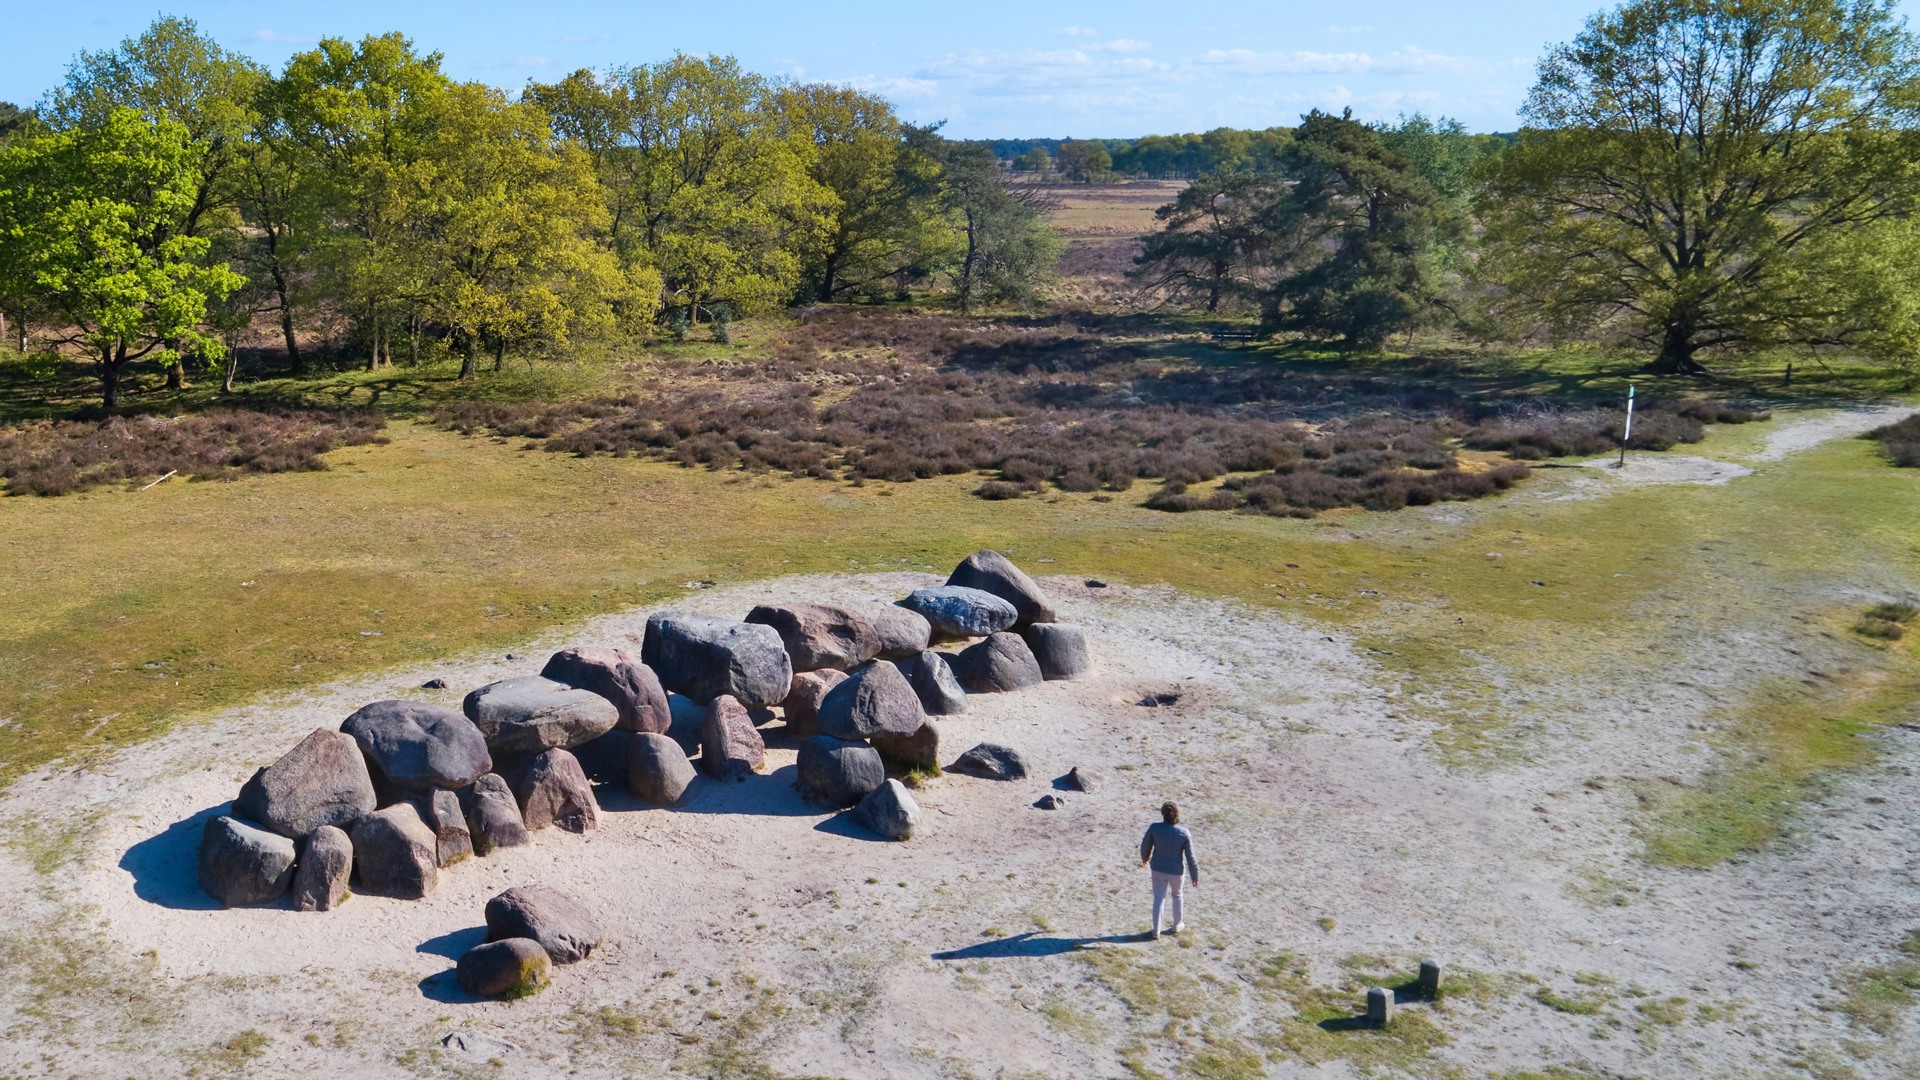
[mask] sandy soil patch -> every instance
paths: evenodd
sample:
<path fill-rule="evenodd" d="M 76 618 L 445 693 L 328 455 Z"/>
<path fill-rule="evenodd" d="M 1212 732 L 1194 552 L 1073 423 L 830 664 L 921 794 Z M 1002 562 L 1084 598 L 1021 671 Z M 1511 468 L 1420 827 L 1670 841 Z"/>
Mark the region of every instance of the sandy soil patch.
<path fill-rule="evenodd" d="M 1723 484 L 1736 478 L 1753 474 L 1751 468 L 1696 456 L 1669 454 L 1640 454 L 1628 453 L 1624 466 L 1617 455 L 1593 459 L 1579 463 L 1584 468 L 1603 470 L 1602 475 L 1615 482 L 1633 485 L 1662 484 Z"/>
<path fill-rule="evenodd" d="M 1063 618 L 1087 626 L 1099 667 L 1092 679 L 974 700 L 972 712 L 943 724 L 946 759 L 985 738 L 1021 747 L 1037 774 L 1016 784 L 942 776 L 915 793 L 927 817 L 924 837 L 884 844 L 793 795 L 791 746 L 772 738 L 768 775 L 702 789 L 683 809 L 645 809 L 606 789 L 601 830 L 583 837 L 544 831 L 535 846 L 453 866 L 423 902 L 357 897 L 331 914 L 216 909 L 192 884 L 196 837 L 253 768 L 364 703 L 444 675 L 454 690 L 538 669 L 550 647 L 636 642 L 645 612 L 612 615 L 526 649 L 341 685 L 219 715 L 86 768 L 32 776 L 0 795 L 0 815 L 17 839 L 83 822 L 69 862 L 20 844 L 0 850 L 0 884 L 10 903 L 10 978 L 0 985 L 0 1075 L 727 1076 L 962 1077 L 1178 1075 L 1354 1076 L 1355 1061 L 1423 1077 L 1564 1066 L 1574 1075 L 1783 1076 L 1835 1061 L 1863 1076 L 1899 1076 L 1920 1050 L 1920 1025 L 1909 1010 L 1871 1037 L 1833 1005 L 1862 965 L 1889 964 L 1920 900 L 1920 731 L 1891 730 L 1885 766 L 1838 784 L 1805 844 L 1714 872 L 1657 872 L 1636 858 L 1635 785 L 1688 780 L 1702 747 L 1674 736 L 1695 704 L 1590 695 L 1576 708 L 1544 710 L 1526 763 L 1491 771 L 1450 771 L 1430 753 L 1418 698 L 1382 690 L 1368 659 L 1344 640 L 1251 609 L 1153 589 L 1095 588 L 1053 579 Z M 517 1003 L 471 1001 L 451 981 L 452 958 L 482 938 L 481 905 L 503 887 L 536 881 L 576 893 L 601 911 L 611 940 L 540 995 Z M 1307 1015 L 1312 1002 L 1360 1000 L 1341 987 L 1425 956 L 1477 977 L 1445 1008 L 1407 1007 L 1441 1037 L 1425 1049 Z M 1204 871 L 1184 940 L 1142 941 L 1148 888 L 1133 852 L 1155 806 L 1168 797 L 1187 805 Z M 889 599 L 931 579 L 893 574 L 788 579 L 692 592 L 681 607 L 736 616 L 764 598 Z M 1049 813 L 1030 805 L 1076 764 L 1104 783 Z M 1137 703 L 1158 691 L 1180 695 L 1166 708 Z"/>

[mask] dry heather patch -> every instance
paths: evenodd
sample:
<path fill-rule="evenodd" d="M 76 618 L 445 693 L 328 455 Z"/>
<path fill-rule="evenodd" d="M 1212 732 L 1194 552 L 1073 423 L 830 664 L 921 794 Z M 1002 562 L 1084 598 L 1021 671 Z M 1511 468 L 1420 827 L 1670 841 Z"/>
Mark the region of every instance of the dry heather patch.
<path fill-rule="evenodd" d="M 307 407 L 214 409 L 175 417 L 112 417 L 104 421 L 46 421 L 0 430 L 0 473 L 9 494 L 59 495 L 102 484 L 180 473 L 200 478 L 230 478 L 241 474 L 323 470 L 322 454 L 339 446 L 365 445 L 381 441 L 385 418 L 372 410 Z"/>

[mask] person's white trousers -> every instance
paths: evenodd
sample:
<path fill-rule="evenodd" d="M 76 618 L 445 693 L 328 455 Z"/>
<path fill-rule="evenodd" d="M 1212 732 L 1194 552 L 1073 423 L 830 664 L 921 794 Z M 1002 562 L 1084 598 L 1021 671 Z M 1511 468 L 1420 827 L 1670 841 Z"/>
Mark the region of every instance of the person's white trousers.
<path fill-rule="evenodd" d="M 1159 932 L 1162 926 L 1163 906 L 1170 893 L 1173 926 L 1179 926 L 1183 921 L 1182 899 L 1184 876 L 1179 873 L 1170 874 L 1152 871 L 1153 891 L 1152 915 L 1154 932 Z"/>

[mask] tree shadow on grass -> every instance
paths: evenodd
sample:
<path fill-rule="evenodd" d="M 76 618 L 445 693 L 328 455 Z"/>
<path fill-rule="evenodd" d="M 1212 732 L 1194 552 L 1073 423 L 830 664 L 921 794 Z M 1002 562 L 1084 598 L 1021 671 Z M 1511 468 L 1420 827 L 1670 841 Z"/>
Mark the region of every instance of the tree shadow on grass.
<path fill-rule="evenodd" d="M 958 960 L 1021 957 L 1046 957 L 1076 952 L 1098 945 L 1146 942 L 1152 940 L 1149 932 L 1091 937 L 1072 937 L 1040 936 L 1036 931 L 1009 937 L 992 939 L 958 949 L 930 954 L 933 960 Z"/>
<path fill-rule="evenodd" d="M 123 855 L 117 865 L 132 876 L 135 895 L 148 902 L 179 910 L 217 910 L 223 906 L 203 891 L 198 885 L 198 851 L 203 830 L 210 819 L 229 812 L 231 803 L 223 803 L 198 812 L 169 826 L 160 833 L 135 843 Z"/>

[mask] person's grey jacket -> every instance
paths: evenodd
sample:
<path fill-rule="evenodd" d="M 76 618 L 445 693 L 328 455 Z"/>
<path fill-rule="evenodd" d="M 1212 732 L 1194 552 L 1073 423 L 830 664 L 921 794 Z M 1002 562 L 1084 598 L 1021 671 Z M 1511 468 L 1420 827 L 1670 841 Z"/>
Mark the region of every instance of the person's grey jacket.
<path fill-rule="evenodd" d="M 1161 822 L 1150 825 L 1141 843 L 1140 859 L 1149 862 L 1154 872 L 1178 875 L 1184 869 L 1193 883 L 1198 883 L 1198 870 L 1190 834 L 1185 826 Z"/>

